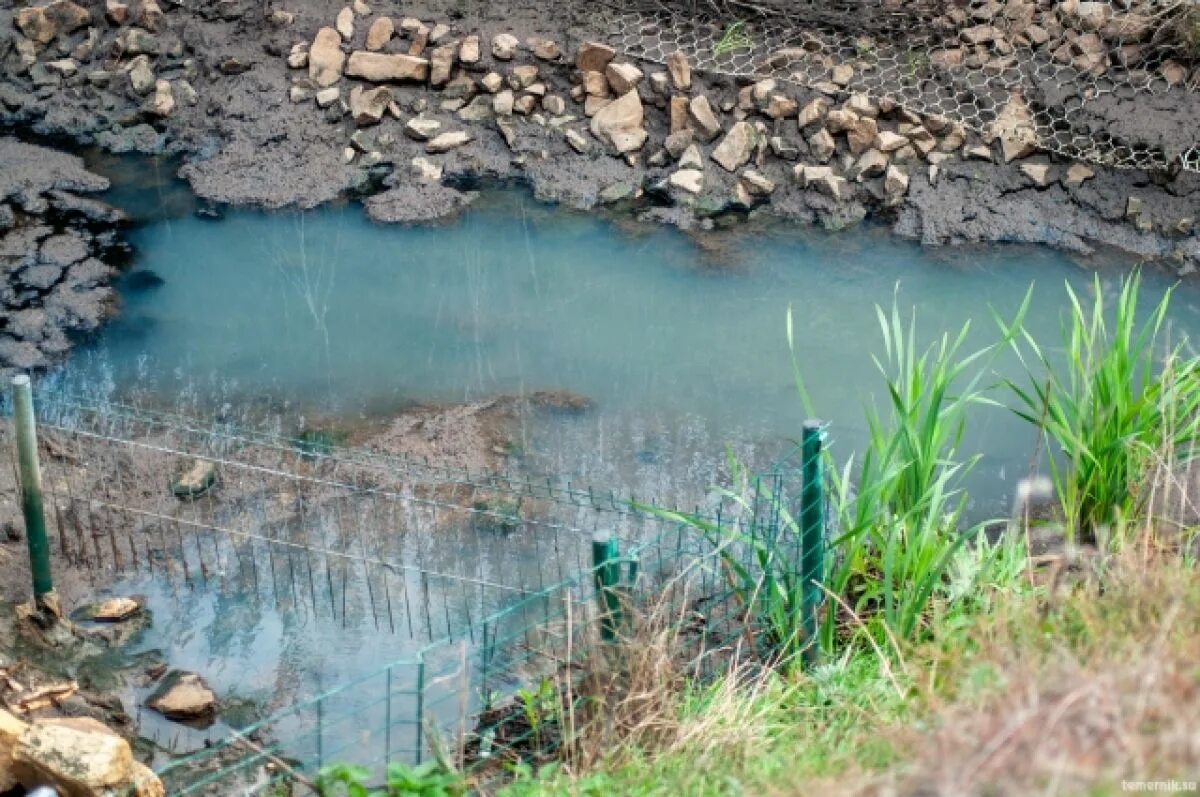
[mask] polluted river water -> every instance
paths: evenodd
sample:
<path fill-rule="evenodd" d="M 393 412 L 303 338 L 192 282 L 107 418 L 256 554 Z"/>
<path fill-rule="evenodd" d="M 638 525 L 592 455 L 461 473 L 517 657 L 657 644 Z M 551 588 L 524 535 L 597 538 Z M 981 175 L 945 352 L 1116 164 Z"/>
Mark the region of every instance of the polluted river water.
<path fill-rule="evenodd" d="M 405 406 L 563 389 L 588 398 L 588 411 L 530 417 L 522 431 L 516 465 L 526 471 L 675 503 L 697 502 L 720 477 L 727 448 L 761 469 L 789 450 L 807 414 L 797 393 L 784 326 L 789 307 L 795 320 L 796 359 L 839 458 L 865 439 L 864 404 L 883 399 L 883 382 L 870 355 L 883 352 L 875 305 L 916 312 L 922 342 L 972 323 L 967 350 L 997 338 L 992 312 L 1009 318 L 1034 285 L 1027 324 L 1039 341 L 1056 345 L 1067 301 L 1064 282 L 1087 294 L 1095 272 L 1109 293 L 1134 263 L 1118 255 L 1079 259 L 1047 248 L 1023 246 L 927 249 L 872 226 L 841 232 L 753 224 L 700 239 L 668 227 L 642 226 L 546 206 L 517 189 L 485 191 L 465 214 L 442 225 L 409 227 L 373 224 L 354 203 L 303 211 L 222 210 L 220 219 L 198 217 L 187 191 L 168 181 L 123 181 L 109 163 L 117 182 L 108 199 L 133 215 L 134 265 L 120 279 L 121 312 L 97 337 L 76 351 L 59 378 L 70 389 L 219 407 L 271 399 L 291 413 L 357 420 L 386 416 Z M 166 649 L 171 665 L 202 672 L 224 699 L 267 704 L 309 695 L 414 653 L 419 641 L 253 602 L 235 590 L 183 591 L 144 576 L 119 586 L 146 595 L 155 619 L 135 650 Z M 983 518 L 1005 513 L 1014 483 L 1028 471 L 1035 436 L 1025 424 L 1002 409 L 982 408 L 968 431 L 962 451 L 983 455 L 971 477 L 972 513 Z M 232 716 L 210 730 L 185 730 L 146 716 L 143 732 L 178 753 L 224 734 Z M 1200 329 L 1200 287 L 1184 282 L 1173 299 L 1169 334 L 1177 338 Z M 1147 270 L 1144 301 L 1154 302 L 1175 280 L 1163 272 Z M 1016 373 L 1012 356 L 998 356 L 991 382 Z"/>

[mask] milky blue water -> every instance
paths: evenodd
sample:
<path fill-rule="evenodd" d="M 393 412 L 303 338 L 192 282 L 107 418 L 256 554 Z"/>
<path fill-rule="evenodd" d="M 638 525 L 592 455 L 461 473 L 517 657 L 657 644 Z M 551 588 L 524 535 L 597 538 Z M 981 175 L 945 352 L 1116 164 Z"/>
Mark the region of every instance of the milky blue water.
<path fill-rule="evenodd" d="M 1115 256 L 1082 260 L 1040 246 L 927 249 L 872 226 L 834 234 L 808 229 L 752 226 L 700 240 L 670 228 L 615 223 L 597 215 L 550 209 L 517 190 L 485 194 L 465 216 L 444 225 L 417 227 L 374 225 L 353 203 L 307 212 L 226 211 L 220 222 L 195 217 L 187 194 L 149 175 L 146 183 L 120 183 L 112 198 L 145 221 L 132 232 L 136 266 L 121 279 L 122 313 L 71 364 L 73 377 L 162 397 L 188 396 L 215 405 L 270 401 L 292 414 L 315 413 L 353 418 L 382 416 L 412 402 L 448 402 L 558 388 L 588 396 L 595 408 L 581 416 L 532 416 L 522 431 L 523 467 L 687 502 L 712 483 L 728 446 L 762 467 L 786 449 L 806 415 L 794 383 L 784 324 L 789 306 L 795 317 L 797 358 L 819 416 L 830 423 L 834 445 L 847 454 L 864 439 L 863 405 L 882 398 L 883 385 L 871 356 L 883 353 L 875 305 L 917 310 L 919 335 L 927 340 L 971 322 L 969 348 L 995 339 L 992 311 L 1011 316 L 1032 284 L 1035 291 L 1028 324 L 1041 341 L 1055 344 L 1066 299 L 1064 281 L 1087 293 L 1095 269 L 1109 293 L 1132 261 Z M 973 482 L 986 510 L 1000 509 L 1014 480 L 1024 474 L 1033 445 L 1033 432 L 1002 410 L 979 410 L 963 449 L 984 454 Z M 1200 290 L 1187 283 L 1178 292 L 1171 317 L 1176 334 L 1200 328 Z M 1148 271 L 1147 301 L 1160 296 L 1173 279 Z M 994 362 L 996 376 L 1014 372 L 1009 357 Z"/>

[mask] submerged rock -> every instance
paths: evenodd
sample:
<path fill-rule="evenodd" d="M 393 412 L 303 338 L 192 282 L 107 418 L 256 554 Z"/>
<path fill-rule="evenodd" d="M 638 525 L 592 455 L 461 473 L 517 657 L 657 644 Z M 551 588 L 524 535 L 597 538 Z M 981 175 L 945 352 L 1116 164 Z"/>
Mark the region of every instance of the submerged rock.
<path fill-rule="evenodd" d="M 217 470 L 214 463 L 200 459 L 196 459 L 184 467 L 179 474 L 171 483 L 170 488 L 173 495 L 182 499 L 194 499 L 202 496 L 214 487 L 217 481 Z"/>
<path fill-rule="evenodd" d="M 216 696 L 200 676 L 194 673 L 176 670 L 167 674 L 159 687 L 146 703 L 148 707 L 173 720 L 201 720 L 214 717 L 217 707 Z"/>

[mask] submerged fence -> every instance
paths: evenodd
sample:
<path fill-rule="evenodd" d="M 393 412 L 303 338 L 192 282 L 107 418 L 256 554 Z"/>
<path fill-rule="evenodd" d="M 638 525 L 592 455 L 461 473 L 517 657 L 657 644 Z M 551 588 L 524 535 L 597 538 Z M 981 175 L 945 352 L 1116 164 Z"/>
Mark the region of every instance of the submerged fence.
<path fill-rule="evenodd" d="M 443 758 L 468 771 L 543 754 L 560 741 L 538 715 L 570 694 L 582 658 L 620 631 L 631 604 L 651 595 L 688 625 L 698 673 L 720 669 L 737 650 L 756 646 L 753 622 L 723 569 L 733 560 L 754 568 L 764 547 L 789 556 L 801 572 L 819 575 L 823 550 L 822 429 L 809 424 L 795 479 L 808 487 L 789 507 L 782 472 L 742 485 L 743 491 L 689 514 L 702 519 L 711 532 L 700 535 L 669 513 L 613 493 L 513 475 L 488 475 L 337 446 L 311 438 L 298 441 L 116 405 L 45 394 L 38 399 L 39 447 L 49 547 L 59 561 L 92 574 L 106 586 L 135 576 L 183 590 L 230 593 L 265 610 L 300 612 L 311 618 L 305 634 L 327 627 L 362 629 L 369 639 L 359 655 L 372 656 L 371 633 L 402 639 L 405 653 L 327 690 L 295 689 L 286 708 L 238 729 L 191 756 L 162 761 L 158 769 L 171 794 L 280 794 L 312 792 L 316 772 L 332 761 L 374 766 Z"/>

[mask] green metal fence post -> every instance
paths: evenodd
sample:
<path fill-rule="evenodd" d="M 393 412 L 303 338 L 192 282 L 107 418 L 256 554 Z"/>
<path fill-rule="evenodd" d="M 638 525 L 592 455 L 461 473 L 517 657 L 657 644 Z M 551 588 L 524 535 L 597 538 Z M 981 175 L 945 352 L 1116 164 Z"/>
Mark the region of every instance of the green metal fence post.
<path fill-rule="evenodd" d="M 30 559 L 35 604 L 58 613 L 58 605 L 53 592 L 49 545 L 46 534 L 41 477 L 38 454 L 31 384 L 28 375 L 19 375 L 12 380 L 14 408 L 14 420 L 25 529 Z"/>
<path fill-rule="evenodd" d="M 617 539 L 606 533 L 600 533 L 593 538 L 593 562 L 597 598 L 601 611 L 601 639 L 606 642 L 615 640 L 617 627 L 620 619 L 620 600 L 617 590 L 620 579 L 619 547 Z"/>
<path fill-rule="evenodd" d="M 417 664 L 416 698 L 417 702 L 416 711 L 416 736 L 415 763 L 419 765 L 422 761 L 424 740 L 423 736 L 424 710 L 425 666 L 424 654 L 421 653 Z"/>
<path fill-rule="evenodd" d="M 801 531 L 801 572 L 803 580 L 803 617 L 805 641 L 805 663 L 814 664 L 819 654 L 819 644 L 817 638 L 818 614 L 823 592 L 818 585 L 824 576 L 825 532 L 825 490 L 823 461 L 824 425 L 816 420 L 808 420 L 803 425 L 802 444 Z"/>

